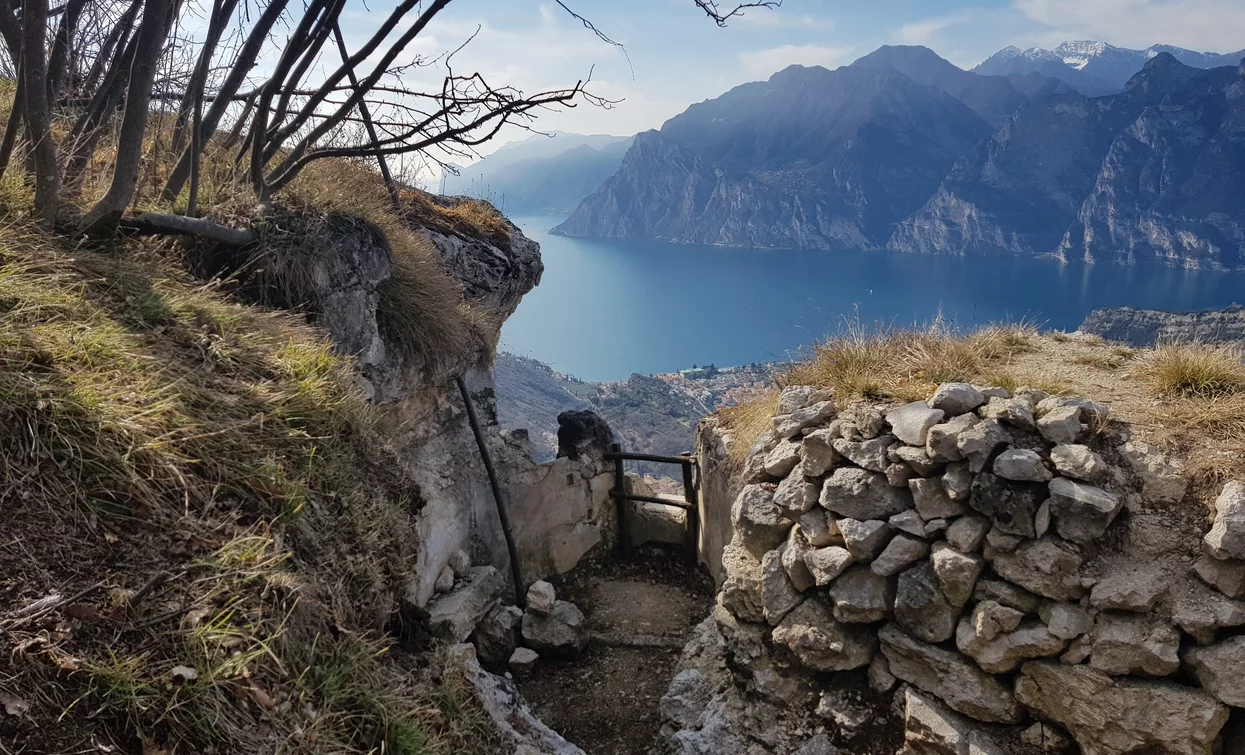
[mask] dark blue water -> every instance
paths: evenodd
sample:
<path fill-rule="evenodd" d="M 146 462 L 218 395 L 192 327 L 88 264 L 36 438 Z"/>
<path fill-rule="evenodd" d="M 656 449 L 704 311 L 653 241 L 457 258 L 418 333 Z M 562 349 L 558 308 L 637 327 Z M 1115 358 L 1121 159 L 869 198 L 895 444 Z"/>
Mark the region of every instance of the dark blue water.
<path fill-rule="evenodd" d="M 1051 259 L 920 256 L 877 252 L 764 251 L 677 245 L 646 241 L 595 241 L 552 236 L 546 232 L 559 221 L 546 215 L 512 218 L 528 236 L 540 242 L 546 269 L 541 284 L 527 296 L 503 328 L 501 349 L 545 361 L 561 372 L 596 381 L 624 379 L 634 372 L 655 373 L 711 363 L 721 366 L 786 359 L 842 327 L 847 319 L 905 325 L 928 322 L 939 314 L 962 326 L 1024 320 L 1048 328 L 1074 330 L 1093 307 L 1126 305 L 1169 310 L 1211 309 L 1245 301 L 1245 273 L 1222 273 L 1149 266 L 1063 264 Z"/>

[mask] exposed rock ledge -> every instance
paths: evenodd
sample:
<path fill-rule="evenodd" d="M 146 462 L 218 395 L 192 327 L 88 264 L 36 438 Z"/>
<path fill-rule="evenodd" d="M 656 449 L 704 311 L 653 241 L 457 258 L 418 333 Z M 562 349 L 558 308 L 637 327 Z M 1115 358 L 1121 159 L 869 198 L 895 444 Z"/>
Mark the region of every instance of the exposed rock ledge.
<path fill-rule="evenodd" d="M 1245 307 L 1234 305 L 1225 309 L 1194 312 L 1172 312 L 1126 307 L 1093 309 L 1079 329 L 1083 332 L 1095 334 L 1112 341 L 1122 342 L 1138 347 L 1148 347 L 1163 341 L 1201 341 L 1206 342 L 1245 341 Z"/>

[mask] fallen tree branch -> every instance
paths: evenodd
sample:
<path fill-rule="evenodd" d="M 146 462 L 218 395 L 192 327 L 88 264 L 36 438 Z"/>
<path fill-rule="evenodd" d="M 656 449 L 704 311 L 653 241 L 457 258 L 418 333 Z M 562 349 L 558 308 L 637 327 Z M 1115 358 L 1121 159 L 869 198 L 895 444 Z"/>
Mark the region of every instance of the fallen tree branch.
<path fill-rule="evenodd" d="M 205 218 L 196 218 L 172 214 L 146 212 L 121 219 L 120 225 L 124 228 L 142 235 L 188 235 L 230 246 L 243 246 L 256 240 L 254 232 L 249 229 L 236 229 L 221 225 Z"/>

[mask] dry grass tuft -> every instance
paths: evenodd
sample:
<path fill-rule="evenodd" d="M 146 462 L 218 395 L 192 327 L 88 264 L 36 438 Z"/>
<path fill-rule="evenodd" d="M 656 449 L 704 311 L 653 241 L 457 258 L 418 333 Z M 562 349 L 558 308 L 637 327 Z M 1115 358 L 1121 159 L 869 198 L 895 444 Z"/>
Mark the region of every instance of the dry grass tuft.
<path fill-rule="evenodd" d="M 484 238 L 505 251 L 510 250 L 510 236 L 506 220 L 494 206 L 483 200 L 455 197 L 448 198 L 435 196 L 416 189 L 401 191 L 401 199 L 406 217 L 411 222 L 438 232 L 449 235 Z"/>
<path fill-rule="evenodd" d="M 940 321 L 925 328 L 869 330 L 854 322 L 841 335 L 816 346 L 811 360 L 794 364 L 779 380 L 784 384 L 808 384 L 833 387 L 840 398 L 854 398 L 916 400 L 928 397 L 939 383 L 951 381 L 980 381 L 989 369 L 1031 349 L 1037 332 L 1027 325 L 991 326 L 961 335 L 952 331 Z"/>
<path fill-rule="evenodd" d="M 167 252 L 131 245 L 89 253 L 14 222 L 0 228 L 0 508 L 5 519 L 0 551 L 0 648 L 5 660 L 3 691 L 31 705 L 27 717 L 0 719 L 0 741 L 55 752 L 78 751 L 93 739 L 109 739 L 127 751 L 267 752 L 275 740 L 301 752 L 434 754 L 472 751 L 479 713 L 444 680 L 411 676 L 392 663 L 384 628 L 393 621 L 416 555 L 413 517 L 421 505 L 418 491 L 403 474 L 356 385 L 353 367 L 299 317 L 240 304 L 167 263 Z M 72 604 L 27 619 L 8 614 L 50 594 L 73 596 Z M 195 668 L 194 680 L 173 679 L 175 666 Z"/>
<path fill-rule="evenodd" d="M 1071 363 L 1095 368 L 1100 370 L 1109 371 L 1118 370 L 1136 358 L 1136 350 L 1122 346 L 1115 346 L 1105 353 L 1097 352 L 1078 355 L 1071 358 Z"/>
<path fill-rule="evenodd" d="M 1211 398 L 1245 392 L 1245 353 L 1238 347 L 1197 343 L 1160 344 L 1141 364 L 1138 373 L 1154 393 L 1162 397 L 1177 396 Z"/>
<path fill-rule="evenodd" d="M 741 464 L 746 458 L 755 439 L 772 427 L 771 421 L 778 405 L 779 392 L 775 390 L 763 392 L 748 400 L 737 405 L 719 410 L 718 415 L 724 424 L 732 433 L 734 440 L 730 449 L 732 461 Z"/>

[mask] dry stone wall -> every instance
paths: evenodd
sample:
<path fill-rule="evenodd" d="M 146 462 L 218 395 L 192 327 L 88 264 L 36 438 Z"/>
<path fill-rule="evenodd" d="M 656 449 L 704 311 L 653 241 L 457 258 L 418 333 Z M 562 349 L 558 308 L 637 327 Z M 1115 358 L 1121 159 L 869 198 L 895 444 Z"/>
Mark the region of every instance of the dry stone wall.
<path fill-rule="evenodd" d="M 788 753 L 825 742 L 817 752 L 926 754 L 1080 752 L 1086 755 L 1239 753 L 1245 744 L 1224 726 L 1245 713 L 1245 522 L 1245 482 L 1225 486 L 1208 532 L 1204 507 L 1189 498 L 1181 471 L 1093 400 L 954 383 L 941 385 L 929 400 L 894 407 L 861 403 L 843 407 L 809 387 L 784 388 L 772 429 L 756 441 L 743 470 L 742 488 L 731 505 L 732 539 L 724 549 L 718 609 L 700 630 L 708 636 L 687 649 L 667 733 L 681 754 L 714 752 L 695 745 L 711 731 L 719 744 L 729 735 L 738 752 Z M 764 707 L 780 703 L 797 720 L 780 733 L 748 727 L 747 702 Z M 711 691 L 689 712 L 685 697 L 694 680 Z M 709 662 L 704 647 L 717 645 L 721 662 Z"/>

